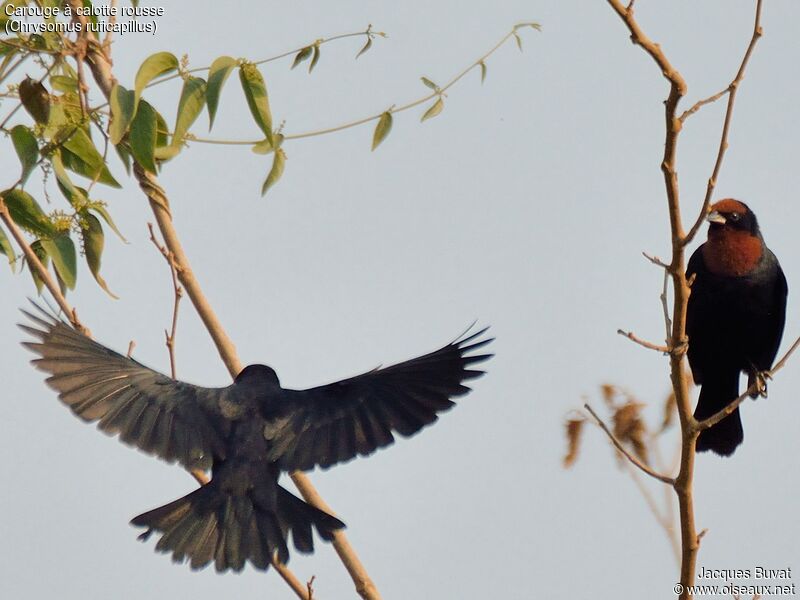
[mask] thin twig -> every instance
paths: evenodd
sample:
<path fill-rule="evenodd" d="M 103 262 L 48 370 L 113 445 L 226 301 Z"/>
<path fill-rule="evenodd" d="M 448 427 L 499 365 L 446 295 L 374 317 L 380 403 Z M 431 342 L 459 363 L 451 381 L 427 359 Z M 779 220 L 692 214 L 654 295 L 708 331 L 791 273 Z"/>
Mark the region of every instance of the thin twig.
<path fill-rule="evenodd" d="M 666 264 L 659 258 L 655 256 L 650 255 L 643 251 L 642 254 L 649 262 L 666 270 L 670 270 L 670 265 Z"/>
<path fill-rule="evenodd" d="M 695 113 L 701 108 L 706 105 L 714 102 L 731 91 L 730 85 L 723 90 L 709 97 L 696 102 L 693 106 L 682 113 L 679 119 L 682 123 L 690 116 Z"/>
<path fill-rule="evenodd" d="M 314 43 L 324 44 L 338 40 L 352 37 L 365 36 L 376 36 L 387 37 L 384 32 L 373 32 L 370 26 L 366 31 L 354 32 L 344 34 L 340 34 L 317 40 Z M 147 89 L 184 76 L 184 75 L 189 74 L 208 71 L 211 66 L 205 66 L 190 69 L 155 79 L 144 88 Z M 265 59 L 254 61 L 253 64 L 260 65 L 275 61 L 296 54 L 308 46 L 302 46 Z M 108 106 L 109 102 L 104 102 L 93 110 L 97 110 Z M 105 47 L 103 53 L 110 58 L 110 48 Z"/>
<path fill-rule="evenodd" d="M 150 235 L 150 239 L 165 259 L 170 268 L 174 294 L 172 321 L 170 331 L 165 330 L 165 342 L 168 349 L 172 378 L 177 380 L 176 369 L 175 342 L 180 301 L 183 296 L 183 289 L 180 285 L 178 278 L 178 272 L 174 255 L 158 242 L 156 238 L 152 223 L 147 223 Z"/>
<path fill-rule="evenodd" d="M 584 407 L 592 416 L 596 422 L 603 430 L 617 449 L 634 465 L 648 475 L 660 481 L 669 485 L 674 485 L 675 479 L 659 473 L 644 463 L 638 458 L 631 454 L 616 437 L 587 402 Z"/>
<path fill-rule="evenodd" d="M 680 565 L 681 557 L 681 549 L 679 537 L 675 526 L 674 497 L 673 490 L 665 486 L 663 489 L 664 495 L 664 507 L 663 520 L 662 525 L 668 537 L 676 559 L 677 564 Z M 651 433 L 649 447 L 654 458 L 656 469 L 660 472 L 664 472 L 668 471 L 675 472 L 678 468 L 677 462 L 668 468 L 663 458 L 659 442 L 659 436 L 666 430 L 662 429 L 660 431 Z"/>
<path fill-rule="evenodd" d="M 309 581 L 306 582 L 308 596 L 308 600 L 313 600 L 314 592 L 313 587 L 313 583 L 315 579 L 316 578 L 313 574 Z"/>
<path fill-rule="evenodd" d="M 751 39 L 738 70 L 728 89 L 728 99 L 725 117 L 716 160 L 711 176 L 708 181 L 706 193 L 700 213 L 693 225 L 682 241 L 684 246 L 689 244 L 693 239 L 702 225 L 707 215 L 725 153 L 728 147 L 728 136 L 736 97 L 740 84 L 744 77 L 746 68 L 756 44 L 762 35 L 763 31 L 760 23 L 763 0 L 757 0 L 753 31 Z M 684 116 L 680 119 L 683 123 Z"/>
<path fill-rule="evenodd" d="M 334 127 L 315 131 L 285 135 L 284 140 L 299 139 L 329 134 L 361 125 L 381 118 L 386 111 L 393 114 L 403 112 L 441 96 L 473 69 L 478 67 L 510 39 L 517 35 L 518 27 L 516 26 L 487 52 L 455 76 L 442 87 L 414 101 L 375 114 L 371 116 Z"/>
<path fill-rule="evenodd" d="M 645 501 L 654 517 L 665 533 L 678 563 L 680 563 L 680 544 L 675 534 L 675 529 L 671 519 L 672 513 L 669 504 L 667 504 L 667 510 L 662 512 L 651 493 L 642 480 L 639 472 L 634 468 L 632 464 L 626 461 L 625 465 L 628 472 Z M 671 491 L 669 487 L 664 487 L 668 499 L 672 497 Z"/>
<path fill-rule="evenodd" d="M 659 352 L 666 355 L 670 353 L 670 347 L 655 344 L 642 339 L 637 336 L 631 331 L 625 331 L 619 328 L 616 332 L 637 344 L 645 348 Z"/>
<path fill-rule="evenodd" d="M 372 115 L 334 127 L 302 133 L 285 135 L 283 140 L 294 140 L 325 135 L 356 127 L 381 118 L 384 113 L 388 112 L 395 114 L 409 110 L 433 99 L 441 96 L 473 69 L 477 67 L 488 58 L 510 39 L 517 34 L 518 26 L 507 34 L 490 50 L 456 75 L 444 86 L 415 100 L 409 102 L 405 104 L 381 111 Z M 191 136 L 190 140 L 200 143 L 223 145 L 252 145 L 262 142 L 264 139 L 252 140 L 228 140 L 203 137 Z M 293 51 L 268 60 L 274 60 L 294 53 Z"/>

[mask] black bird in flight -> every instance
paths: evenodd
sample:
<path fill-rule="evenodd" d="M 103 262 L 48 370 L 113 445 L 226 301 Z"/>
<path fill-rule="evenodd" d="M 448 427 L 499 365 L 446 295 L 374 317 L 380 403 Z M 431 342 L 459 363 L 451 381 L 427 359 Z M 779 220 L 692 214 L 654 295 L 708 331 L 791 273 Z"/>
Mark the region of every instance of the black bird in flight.
<path fill-rule="evenodd" d="M 330 542 L 335 531 L 344 527 L 344 522 L 310 505 L 277 484 L 280 473 L 330 466 L 372 453 L 394 442 L 393 432 L 407 437 L 437 420 L 437 414 L 454 406 L 453 399 L 471 391 L 464 383 L 485 373 L 470 367 L 491 358 L 492 354 L 471 354 L 493 340 L 479 338 L 487 329 L 461 338 L 429 354 L 337 382 L 305 390 L 283 389 L 273 368 L 253 364 L 243 369 L 229 387 L 206 388 L 174 380 L 98 343 L 40 309 L 42 316 L 23 311 L 35 326 L 19 326 L 40 341 L 23 343 L 40 356 L 32 364 L 49 374 L 47 382 L 76 415 L 86 422 L 96 422 L 101 430 L 162 459 L 192 469 L 211 470 L 212 480 L 184 497 L 135 517 L 130 523 L 147 528 L 140 538 L 145 539 L 154 531 L 162 533 L 155 550 L 172 553 L 173 561 L 189 560 L 192 569 L 199 569 L 214 561 L 217 571 L 240 571 L 248 560 L 257 569 L 267 570 L 273 557 L 284 564 L 290 559 L 287 545 L 289 531 L 298 552 L 313 552 L 312 524 L 323 539 Z"/>
<path fill-rule="evenodd" d="M 783 334 L 788 288 L 786 278 L 776 257 L 765 244 L 755 215 L 743 202 L 726 198 L 714 204 L 707 219 L 710 223 L 707 241 L 692 254 L 687 267 L 687 278 L 694 277 L 688 302 L 686 329 L 689 339 L 688 358 L 695 382 L 702 386 L 694 416 L 699 420 L 706 419 L 724 408 L 739 396 L 739 378 L 742 371 L 748 373 L 748 388 L 758 381 L 758 388 L 751 396 L 766 395 L 766 385 L 762 374 L 772 367 Z M 730 456 L 743 441 L 743 430 L 738 408 L 712 427 L 701 432 L 695 445 L 698 452 L 710 450 L 722 456 Z"/>

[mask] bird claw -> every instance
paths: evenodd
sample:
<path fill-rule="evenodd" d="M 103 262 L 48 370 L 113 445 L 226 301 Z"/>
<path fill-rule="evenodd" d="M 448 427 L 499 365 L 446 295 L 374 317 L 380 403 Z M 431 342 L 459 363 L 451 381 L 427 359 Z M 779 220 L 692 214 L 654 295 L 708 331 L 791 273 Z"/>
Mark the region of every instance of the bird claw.
<path fill-rule="evenodd" d="M 754 392 L 750 394 L 753 399 L 759 397 L 766 398 L 768 394 L 768 390 L 767 381 L 772 379 L 771 373 L 767 370 L 762 371 L 754 371 L 751 376 L 750 381 L 750 387 L 756 386 Z"/>

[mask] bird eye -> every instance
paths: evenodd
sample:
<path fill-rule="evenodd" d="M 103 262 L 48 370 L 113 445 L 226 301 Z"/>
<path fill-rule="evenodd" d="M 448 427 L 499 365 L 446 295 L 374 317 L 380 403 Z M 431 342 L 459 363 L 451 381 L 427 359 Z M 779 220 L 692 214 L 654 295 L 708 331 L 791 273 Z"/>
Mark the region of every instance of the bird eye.
<path fill-rule="evenodd" d="M 735 212 L 734 212 L 729 215 L 729 219 L 734 222 L 736 222 L 740 220 L 741 216 L 739 213 Z"/>

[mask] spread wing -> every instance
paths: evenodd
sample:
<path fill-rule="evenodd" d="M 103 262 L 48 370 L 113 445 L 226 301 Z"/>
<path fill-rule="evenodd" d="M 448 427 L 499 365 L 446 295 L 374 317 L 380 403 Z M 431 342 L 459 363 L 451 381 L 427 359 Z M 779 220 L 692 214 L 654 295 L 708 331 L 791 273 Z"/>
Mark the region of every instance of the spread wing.
<path fill-rule="evenodd" d="M 228 388 L 212 389 L 198 387 L 169 378 L 109 349 L 42 311 L 43 318 L 22 310 L 35 326 L 18 325 L 39 341 L 22 344 L 40 356 L 31 362 L 39 369 L 49 374 L 47 384 L 59 393 L 59 398 L 81 419 L 88 422 L 97 422 L 100 429 L 111 435 L 118 434 L 122 441 L 170 462 L 178 461 L 188 468 L 210 469 L 214 457 L 223 458 L 225 454 L 224 431 L 228 423 L 220 409 Z"/>
<path fill-rule="evenodd" d="M 386 368 L 380 368 L 346 380 L 306 390 L 284 390 L 282 402 L 266 411 L 265 437 L 271 442 L 270 460 L 276 461 L 283 470 L 307 470 L 319 465 L 324 468 L 352 459 L 357 455 L 365 456 L 394 442 L 393 431 L 407 437 L 437 420 L 437 413 L 450 409 L 454 404 L 451 398 L 462 396 L 471 390 L 463 383 L 480 376 L 485 372 L 468 368 L 489 358 L 491 354 L 469 354 L 490 343 L 492 339 L 477 340 L 487 329 L 455 341 L 436 351 Z"/>

